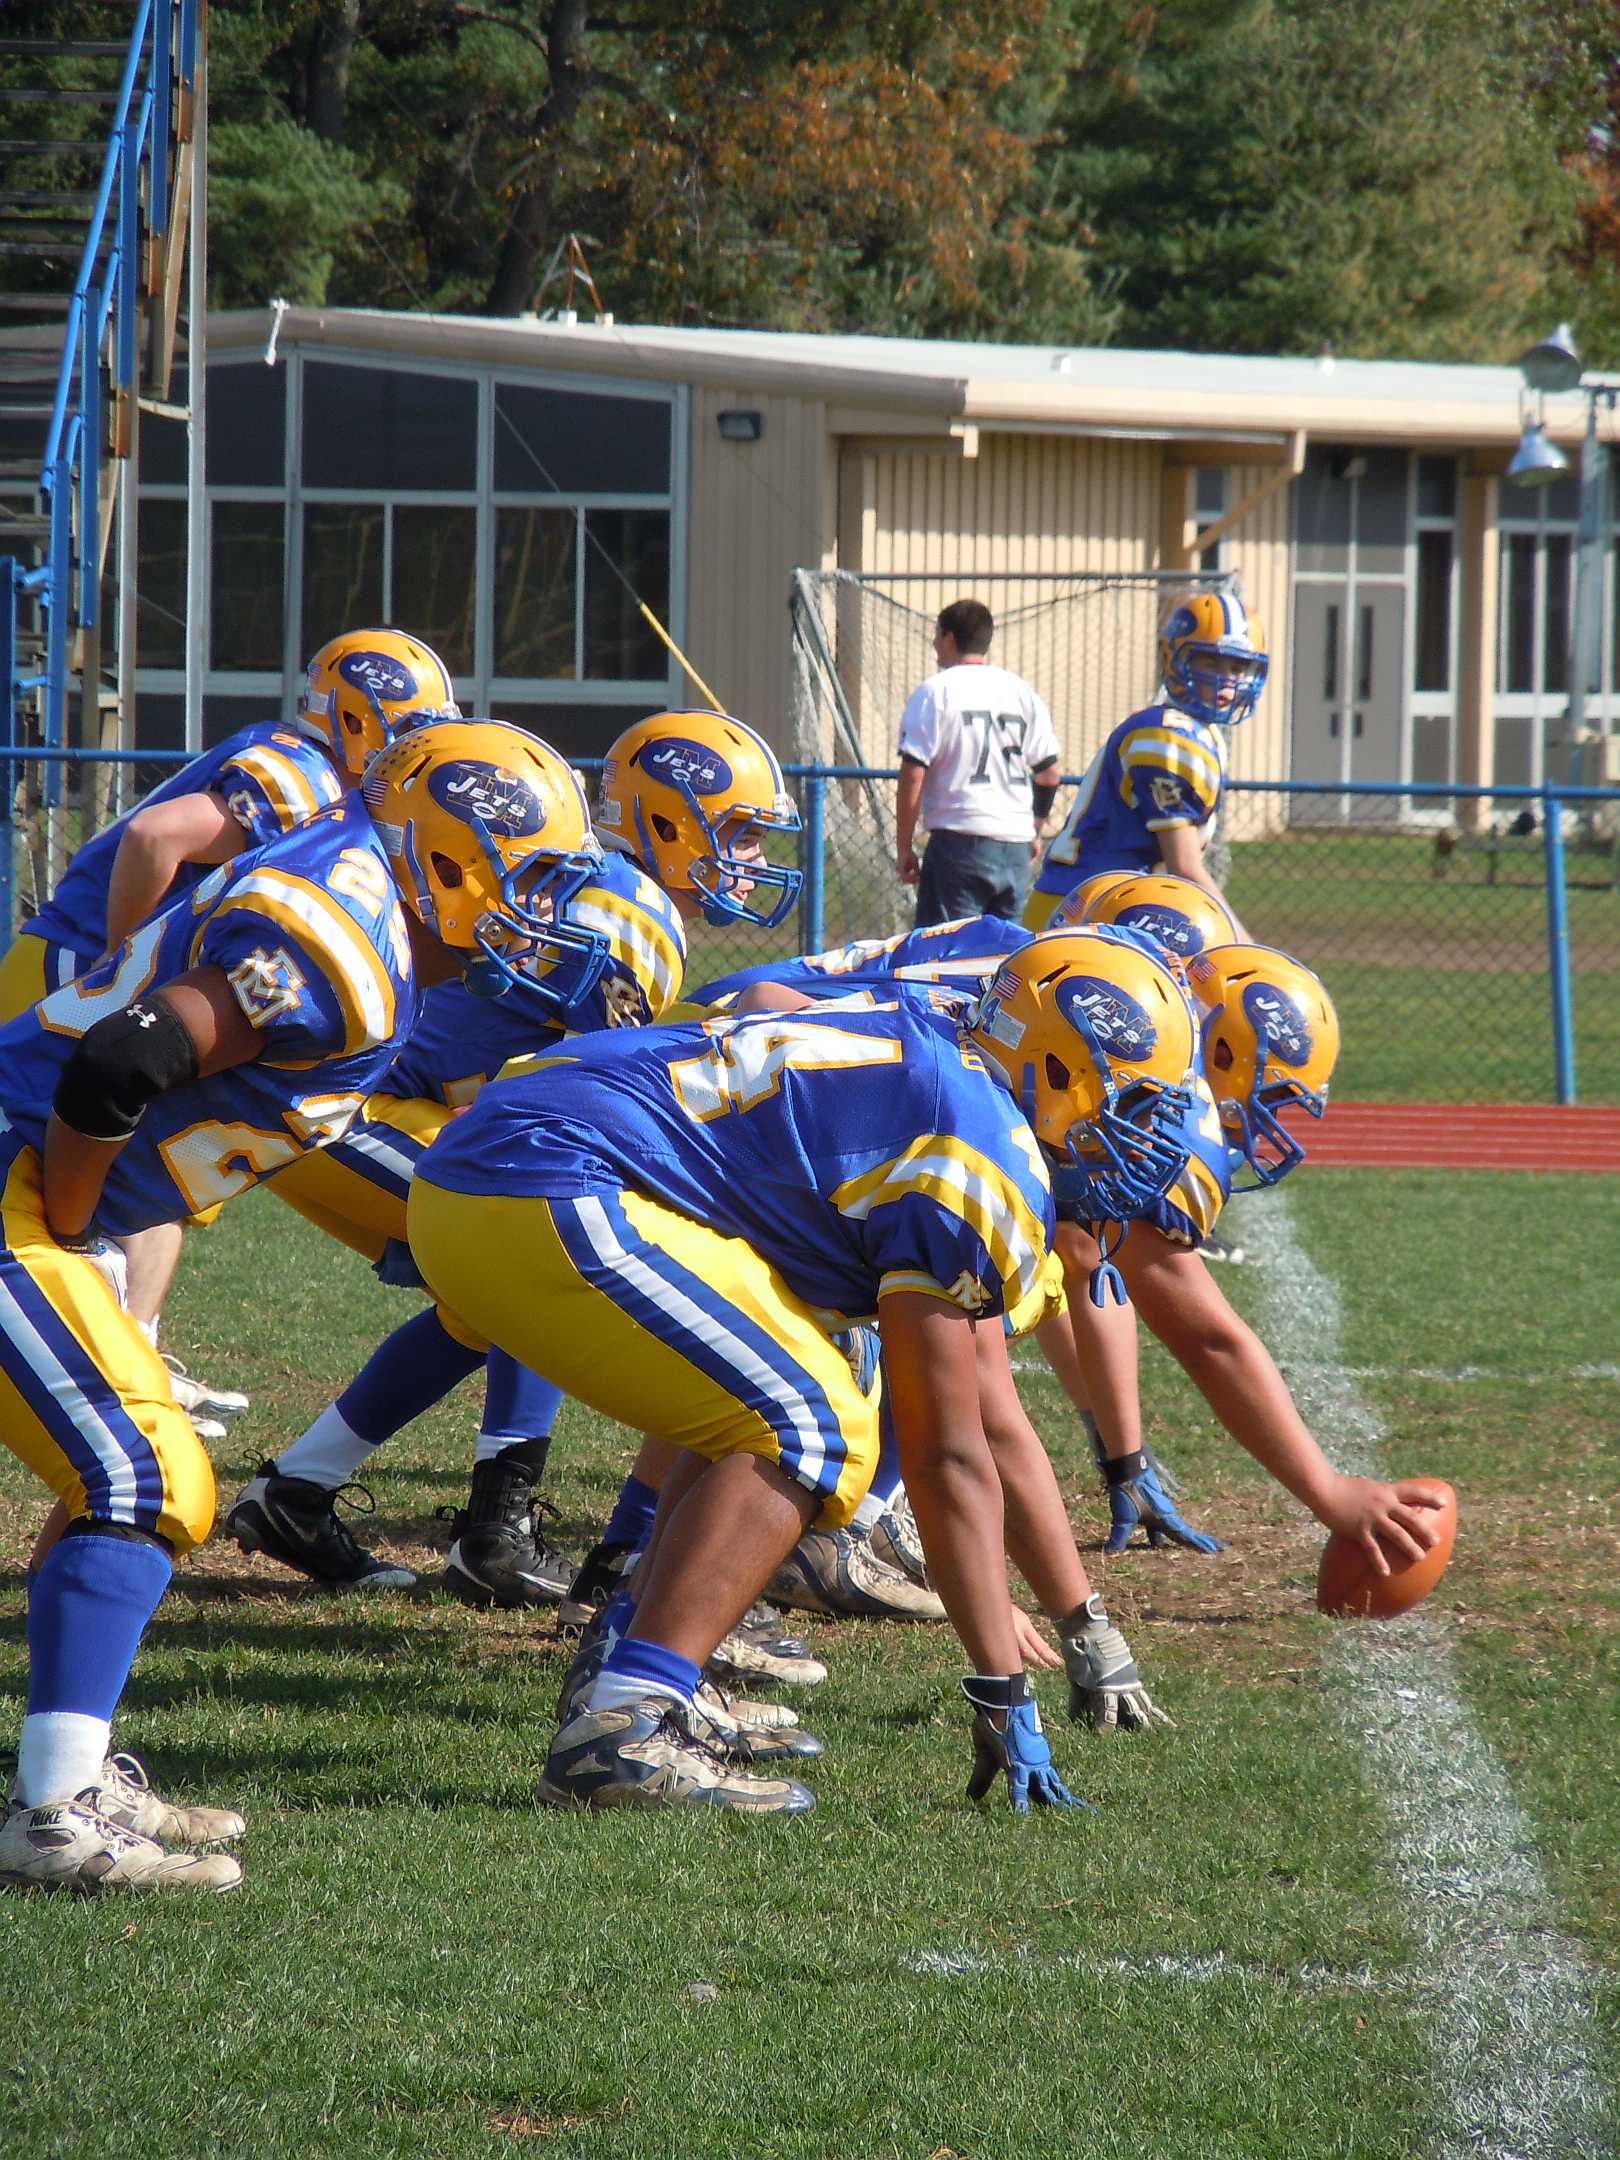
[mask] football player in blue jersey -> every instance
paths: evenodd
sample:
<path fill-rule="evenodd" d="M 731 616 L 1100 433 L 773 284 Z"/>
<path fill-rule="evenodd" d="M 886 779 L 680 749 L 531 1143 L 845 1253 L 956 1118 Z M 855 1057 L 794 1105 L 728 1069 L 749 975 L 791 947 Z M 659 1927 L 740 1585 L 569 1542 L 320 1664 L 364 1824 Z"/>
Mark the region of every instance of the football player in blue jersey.
<path fill-rule="evenodd" d="M 1233 594 L 1203 590 L 1175 605 L 1158 638 L 1164 702 L 1131 715 L 1113 730 L 1081 780 L 1073 807 L 1041 864 L 1023 919 L 1033 930 L 1047 926 L 1058 901 L 1084 878 L 1114 870 L 1165 870 L 1218 892 L 1203 857 L 1224 784 L 1227 729 L 1250 716 L 1264 687 L 1269 661 L 1260 627 Z"/>
<path fill-rule="evenodd" d="M 1098 1225 L 1080 1215 L 1058 1226 L 1057 1242 L 1071 1286 L 1069 1313 L 1084 1389 L 1124 1448 L 1105 1467 L 1113 1516 L 1107 1551 L 1121 1551 L 1139 1526 L 1154 1546 L 1167 1540 L 1213 1551 L 1216 1543 L 1183 1524 L 1143 1442 L 1136 1364 L 1136 1314 L 1174 1355 L 1228 1432 L 1327 1528 L 1359 1539 L 1381 1572 L 1388 1571 L 1378 1540 L 1414 1557 L 1434 1541 L 1422 1514 L 1437 1505 L 1424 1487 L 1351 1477 L 1335 1472 L 1305 1425 L 1269 1352 L 1222 1295 L 1199 1250 L 1238 1178 L 1248 1187 L 1273 1186 L 1305 1156 L 1281 1118 L 1289 1108 L 1321 1116 L 1340 1041 L 1336 1013 L 1319 979 L 1299 962 L 1270 948 L 1226 944 L 1195 953 L 1187 962 L 1188 979 L 1201 1010 L 1202 1077 L 1189 1118 L 1186 1167 L 1164 1194 L 1136 1213 L 1113 1256 L 1129 1295 L 1129 1305 L 1098 1307 L 1075 1290 L 1099 1263 Z"/>
<path fill-rule="evenodd" d="M 414 1164 L 436 1133 L 510 1060 L 554 1047 L 563 1032 L 647 1024 L 664 1016 L 679 993 L 685 958 L 684 924 L 698 917 L 777 924 L 796 901 L 801 873 L 765 860 L 764 837 L 798 829 L 777 757 L 756 731 L 731 715 L 674 711 L 639 720 L 613 743 L 604 765 L 598 831 L 611 853 L 573 908 L 610 943 L 610 967 L 589 1000 L 566 1013 L 474 1000 L 454 986 L 431 994 L 416 1032 L 338 1147 L 292 1167 L 271 1188 L 311 1220 L 406 1281 L 404 1207 Z M 243 1549 L 263 1552 L 331 1586 L 384 1588 L 409 1585 L 413 1573 L 364 1549 L 336 1513 L 336 1498 L 374 1449 L 484 1361 L 430 1310 L 396 1331 L 309 1430 L 262 1467 L 228 1513 Z M 455 1517 L 445 1585 L 470 1602 L 514 1607 L 558 1602 L 576 1571 L 537 1534 L 536 1497 L 560 1393 L 497 1348 L 489 1354 L 485 1407 L 467 1505 Z"/>
<path fill-rule="evenodd" d="M 0 1024 L 15 1018 L 115 946 L 160 908 L 196 886 L 215 865 L 281 835 L 358 786 L 366 761 L 402 727 L 458 713 L 445 664 L 420 640 L 396 629 L 350 631 L 326 643 L 309 663 L 295 727 L 268 720 L 238 730 L 188 763 L 77 851 L 47 903 L 21 928 L 0 966 Z M 129 1241 L 129 1311 L 155 1341 L 161 1308 L 181 1252 L 182 1225 L 162 1224 Z M 207 1389 L 170 1358 L 176 1400 L 200 1419 L 233 1414 L 248 1406 L 237 1392 Z"/>
<path fill-rule="evenodd" d="M 601 1807 L 682 1803 L 797 1813 L 814 1803 L 796 1780 L 735 1775 L 711 1744 L 693 1701 L 703 1666 L 808 1525 L 849 1522 L 877 1457 L 876 1411 L 832 1334 L 875 1316 L 884 1346 L 902 1462 L 934 1580 L 971 1661 L 975 1796 L 1005 1773 L 1013 1806 L 1072 1804 L 1053 1767 L 1024 1678 L 1025 1659 L 1052 1656 L 1007 1595 L 1004 1547 L 1038 1574 L 1051 1547 L 1064 1553 L 1065 1579 L 1031 1583 L 1049 1611 L 1083 1580 L 1062 1508 L 1033 1520 L 1040 1503 L 1016 1477 L 1004 1486 L 979 1413 L 977 1328 L 1041 1292 L 1056 1183 L 1110 1215 L 1168 1183 L 1195 1033 L 1189 1001 L 1163 961 L 1109 930 L 1086 930 L 1033 941 L 1005 960 L 968 1024 L 913 1004 L 596 1035 L 530 1075 L 489 1086 L 420 1163 L 408 1206 L 411 1246 L 428 1284 L 463 1319 L 596 1409 L 680 1446 L 633 1589 L 618 1592 L 570 1680 L 539 1790 L 547 1802 Z M 1099 1616 L 1070 1609 L 1052 1615 L 1076 1637 Z"/>
<path fill-rule="evenodd" d="M 469 969 L 482 986 L 522 994 L 522 971 L 547 950 L 583 996 L 605 958 L 598 940 L 569 924 L 568 902 L 599 860 L 578 781 L 557 755 L 514 728 L 443 723 L 411 737 L 408 758 L 286 835 L 223 864 L 99 963 L 0 1032 L 0 1352 L 10 1448 L 56 1492 L 69 1520 L 30 1582 L 30 1682 L 14 1791 L 0 1829 L 0 1884 L 85 1889 L 124 1885 L 229 1890 L 241 1877 L 233 1857 L 164 1845 L 207 1846 L 242 1830 L 235 1813 L 170 1807 L 109 1756 L 111 1722 L 144 1630 L 180 1556 L 207 1536 L 215 1509 L 212 1471 L 148 1340 L 121 1307 L 122 1238 L 228 1201 L 304 1152 L 335 1140 L 412 1028 L 423 984 Z"/>

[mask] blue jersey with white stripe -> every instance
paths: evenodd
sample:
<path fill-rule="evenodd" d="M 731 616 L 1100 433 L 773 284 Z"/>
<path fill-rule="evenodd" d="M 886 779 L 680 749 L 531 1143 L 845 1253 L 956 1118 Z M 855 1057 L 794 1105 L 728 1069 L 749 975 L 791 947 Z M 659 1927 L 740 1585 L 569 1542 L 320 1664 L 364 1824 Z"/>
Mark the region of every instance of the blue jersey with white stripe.
<path fill-rule="evenodd" d="M 1018 1108 L 953 1021 L 908 998 L 884 1010 L 773 1014 L 580 1039 L 529 1075 L 497 1081 L 439 1136 L 418 1167 L 418 1179 L 456 1192 L 574 1198 L 632 1188 L 755 1248 L 807 1303 L 846 1320 L 871 1317 L 883 1291 L 920 1290 L 974 1314 L 999 1312 L 1025 1301 L 1039 1284 L 1053 1226 L 1049 1185 L 1038 1147 Z"/>
<path fill-rule="evenodd" d="M 1167 1192 L 1149 1206 L 1139 1218 L 1161 1232 L 1172 1243 L 1196 1249 L 1211 1232 L 1231 1191 L 1231 1158 L 1213 1096 L 1202 1077 L 1192 1089 L 1191 1103 L 1180 1137 L 1188 1153 L 1183 1167 Z"/>
<path fill-rule="evenodd" d="M 0 1105 L 11 1127 L 40 1149 L 56 1080 L 80 1036 L 96 1022 L 195 967 L 222 971 L 264 1047 L 256 1060 L 158 1096 L 111 1166 L 96 1219 L 116 1235 L 189 1216 L 240 1193 L 308 1150 L 338 1138 L 415 1022 L 418 1005 L 406 919 L 381 841 L 357 793 L 273 842 L 222 865 L 191 893 L 139 928 L 116 952 L 0 1031 Z"/>
<path fill-rule="evenodd" d="M 318 744 L 275 722 L 247 726 L 179 769 L 122 818 L 104 828 L 77 851 L 52 896 L 25 928 L 30 934 L 64 946 L 84 958 L 96 958 L 106 950 L 108 895 L 114 860 L 130 817 L 154 803 L 203 792 L 220 794 L 252 846 L 265 845 L 341 799 L 343 790 L 331 757 Z M 165 906 L 193 889 L 209 875 L 209 864 L 181 864 L 165 898 Z"/>
<path fill-rule="evenodd" d="M 477 997 L 457 983 L 435 986 L 426 993 L 417 1026 L 378 1087 L 378 1093 L 463 1106 L 510 1061 L 549 1049 L 567 1033 L 653 1024 L 679 998 L 686 948 L 683 923 L 670 897 L 623 856 L 609 855 L 568 907 L 571 920 L 608 938 L 610 962 L 595 990 L 560 1017 L 511 991 L 499 998 Z"/>
<path fill-rule="evenodd" d="M 1147 871 L 1163 867 L 1157 833 L 1175 826 L 1203 830 L 1215 814 L 1225 777 L 1226 733 L 1170 706 L 1155 706 L 1133 714 L 1113 730 L 1082 779 L 1066 822 L 1048 849 L 1035 881 L 1038 892 L 1065 894 L 1086 877 L 1109 871 Z"/>
<path fill-rule="evenodd" d="M 761 963 L 718 978 L 688 993 L 688 1002 L 709 1011 L 728 1012 L 745 989 L 766 981 L 817 999 L 847 997 L 851 991 L 896 984 L 959 985 L 975 991 L 994 973 L 1002 958 L 1029 942 L 1032 933 L 1018 924 L 993 916 L 978 916 L 916 929 L 882 940 L 861 940 L 817 954 Z"/>

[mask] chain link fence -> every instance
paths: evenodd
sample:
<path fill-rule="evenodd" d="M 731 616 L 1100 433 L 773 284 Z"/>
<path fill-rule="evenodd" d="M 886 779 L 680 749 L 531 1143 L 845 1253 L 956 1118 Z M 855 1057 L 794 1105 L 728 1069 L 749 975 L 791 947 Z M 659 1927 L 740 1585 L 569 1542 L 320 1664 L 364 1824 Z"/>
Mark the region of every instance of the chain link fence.
<path fill-rule="evenodd" d="M 1491 829 L 1474 833 L 1449 822 L 1420 829 L 1398 822 L 1421 792 L 1410 787 L 1335 794 L 1235 783 L 1269 799 L 1264 838 L 1230 840 L 1222 850 L 1224 888 L 1250 936 L 1292 952 L 1321 974 L 1340 1010 L 1345 1044 L 1333 1091 L 1341 1100 L 1620 1103 L 1620 791 L 1496 791 Z M 875 766 L 810 765 L 790 768 L 805 828 L 785 849 L 806 871 L 800 907 L 776 932 L 695 924 L 687 980 L 693 984 L 770 957 L 894 933 L 911 925 L 916 895 L 894 873 L 895 771 Z M 184 753 L 143 753 L 125 759 L 75 752 L 56 762 L 33 752 L 9 759 L 10 848 L 0 848 L 0 930 L 6 943 L 48 895 L 74 847 L 114 810 L 168 777 Z M 1426 808 L 1453 812 L 1459 799 L 1435 790 Z"/>

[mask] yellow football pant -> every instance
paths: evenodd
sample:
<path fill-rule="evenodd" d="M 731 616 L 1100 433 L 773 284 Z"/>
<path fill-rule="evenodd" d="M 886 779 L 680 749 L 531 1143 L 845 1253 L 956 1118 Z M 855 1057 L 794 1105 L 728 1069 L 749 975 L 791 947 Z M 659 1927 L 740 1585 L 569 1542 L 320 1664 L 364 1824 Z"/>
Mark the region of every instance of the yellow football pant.
<path fill-rule="evenodd" d="M 61 1498 L 71 1515 L 126 1524 L 160 1534 L 179 1555 L 206 1539 L 215 1515 L 215 1483 L 210 1463 L 186 1416 L 173 1401 L 165 1365 L 89 1260 L 58 1245 L 45 1223 L 39 1157 L 10 1133 L 0 1143 L 0 1426 L 7 1446 Z"/>
<path fill-rule="evenodd" d="M 1027 900 L 1021 916 L 1021 925 L 1035 934 L 1045 929 L 1052 914 L 1066 894 L 1032 890 Z"/>
<path fill-rule="evenodd" d="M 871 1481 L 878 1450 L 877 1399 L 865 1397 L 818 1316 L 744 1240 L 724 1236 L 633 1190 L 556 1199 L 453 1193 L 418 1179 L 412 1188 L 408 1214 L 413 1255 L 434 1293 L 510 1355 L 601 1413 L 715 1460 L 740 1452 L 760 1456 L 817 1495 L 824 1526 L 846 1525 Z"/>
<path fill-rule="evenodd" d="M 64 948 L 32 934 L 21 933 L 16 936 L 0 961 L 0 1025 L 7 1024 L 89 964 Z"/>
<path fill-rule="evenodd" d="M 379 1094 L 370 1096 L 342 1138 L 331 1146 L 309 1152 L 270 1179 L 268 1189 L 319 1228 L 376 1264 L 388 1239 L 404 1241 L 406 1202 L 417 1159 L 453 1113 L 447 1106 L 424 1099 L 405 1099 Z"/>

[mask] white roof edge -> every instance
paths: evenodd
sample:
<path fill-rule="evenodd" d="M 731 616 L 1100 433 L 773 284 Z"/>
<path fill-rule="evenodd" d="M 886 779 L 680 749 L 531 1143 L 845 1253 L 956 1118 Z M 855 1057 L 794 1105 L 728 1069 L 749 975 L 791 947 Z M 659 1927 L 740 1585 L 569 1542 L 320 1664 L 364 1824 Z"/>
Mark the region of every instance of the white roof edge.
<path fill-rule="evenodd" d="M 1272 436 L 1299 431 L 1337 441 L 1494 449 L 1519 439 L 1521 381 L 1516 368 L 1411 362 L 1126 352 L 1109 349 L 981 345 L 921 340 L 546 321 L 288 306 L 281 316 L 280 344 L 663 380 L 822 399 L 985 428 L 1048 425 L 1066 432 L 1094 428 L 1178 434 Z M 274 316 L 269 308 L 211 315 L 208 342 L 217 353 L 265 346 Z M 1561 442 L 1578 441 L 1585 422 L 1585 401 L 1573 395 L 1550 400 L 1547 432 Z"/>

